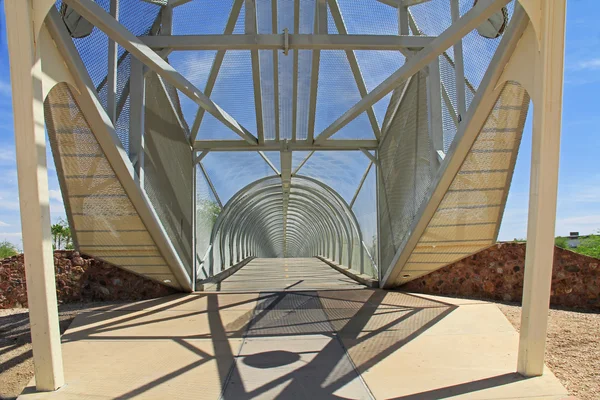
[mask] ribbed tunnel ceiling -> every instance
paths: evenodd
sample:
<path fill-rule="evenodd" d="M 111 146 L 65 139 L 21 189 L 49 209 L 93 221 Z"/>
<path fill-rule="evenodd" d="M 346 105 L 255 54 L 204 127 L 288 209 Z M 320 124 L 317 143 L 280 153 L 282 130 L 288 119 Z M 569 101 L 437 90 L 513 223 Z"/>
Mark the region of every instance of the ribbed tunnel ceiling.
<path fill-rule="evenodd" d="M 221 260 L 225 260 L 227 255 L 232 259 L 239 261 L 251 254 L 261 257 L 307 257 L 316 254 L 322 254 L 341 263 L 352 264 L 353 255 L 359 256 L 353 261 L 359 269 L 362 257 L 362 235 L 357 220 L 345 201 L 330 188 L 316 180 L 306 177 L 298 176 L 292 177 L 287 209 L 287 223 L 284 225 L 284 195 L 280 176 L 271 176 L 249 185 L 233 196 L 217 219 L 212 233 L 215 250 Z"/>

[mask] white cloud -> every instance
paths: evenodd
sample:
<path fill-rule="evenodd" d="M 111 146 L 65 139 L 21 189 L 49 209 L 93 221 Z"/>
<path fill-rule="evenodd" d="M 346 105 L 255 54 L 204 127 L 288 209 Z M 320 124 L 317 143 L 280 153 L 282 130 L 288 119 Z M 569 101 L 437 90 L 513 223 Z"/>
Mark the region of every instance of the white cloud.
<path fill-rule="evenodd" d="M 12 148 L 0 148 L 0 163 L 9 163 L 13 164 L 16 163 L 16 156 L 15 149 L 11 147 Z"/>
<path fill-rule="evenodd" d="M 580 61 L 572 65 L 572 69 L 577 70 L 600 70 L 600 58 L 597 58 L 593 59 Z"/>
<path fill-rule="evenodd" d="M 59 190 L 50 189 L 49 192 L 49 197 L 51 200 L 55 200 L 61 203 L 63 203 L 63 200 L 61 191 Z"/>
<path fill-rule="evenodd" d="M 7 227 L 11 225 L 2 221 L 0 221 L 0 227 Z"/>
<path fill-rule="evenodd" d="M 0 95 L 11 97 L 12 93 L 11 84 L 7 82 L 1 81 L 0 82 Z"/>
<path fill-rule="evenodd" d="M 22 232 L 0 232 L 0 238 L 18 238 L 20 239 L 22 235 Z"/>

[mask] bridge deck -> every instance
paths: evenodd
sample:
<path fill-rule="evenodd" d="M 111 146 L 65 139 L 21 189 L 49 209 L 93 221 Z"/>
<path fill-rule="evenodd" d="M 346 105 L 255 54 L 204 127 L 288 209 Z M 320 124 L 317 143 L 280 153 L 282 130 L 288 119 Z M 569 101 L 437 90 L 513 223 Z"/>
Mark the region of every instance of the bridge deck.
<path fill-rule="evenodd" d="M 204 291 L 279 291 L 304 290 L 351 289 L 362 289 L 364 286 L 341 274 L 317 258 L 294 258 L 278 259 L 258 258 L 251 261 L 241 269 L 219 284 L 205 285 Z"/>

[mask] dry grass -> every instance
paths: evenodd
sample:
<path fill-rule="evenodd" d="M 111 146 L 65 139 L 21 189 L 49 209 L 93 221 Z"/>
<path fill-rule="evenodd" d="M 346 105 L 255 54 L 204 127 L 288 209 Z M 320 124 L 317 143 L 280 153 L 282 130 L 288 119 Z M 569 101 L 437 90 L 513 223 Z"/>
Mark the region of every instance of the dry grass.
<path fill-rule="evenodd" d="M 548 333 L 546 353 L 546 363 L 561 382 L 571 394 L 582 400 L 595 400 L 600 399 L 600 313 L 586 313 L 552 309 L 549 313 Z M 520 327 L 521 307 L 517 305 L 498 304 L 498 306 L 518 331 Z"/>

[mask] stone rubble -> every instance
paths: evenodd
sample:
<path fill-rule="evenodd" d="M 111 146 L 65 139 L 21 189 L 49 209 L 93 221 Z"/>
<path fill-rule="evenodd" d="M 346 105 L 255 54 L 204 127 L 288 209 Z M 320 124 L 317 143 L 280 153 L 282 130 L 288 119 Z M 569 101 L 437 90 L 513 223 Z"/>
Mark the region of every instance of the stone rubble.
<path fill-rule="evenodd" d="M 430 274 L 403 285 L 402 290 L 427 294 L 454 296 L 509 302 L 520 302 L 522 298 L 526 244 L 509 242 L 496 244 L 485 250 L 456 262 Z M 598 266 L 600 260 L 560 248 L 555 247 L 554 256 L 552 286 L 550 304 L 555 306 L 600 312 L 600 270 Z"/>
<path fill-rule="evenodd" d="M 54 256 L 58 304 L 78 302 L 105 301 L 134 301 L 164 296 L 176 293 L 175 290 L 150 280 L 118 268 L 110 264 L 79 253 L 75 251 L 55 251 Z M 26 279 L 23 254 L 0 260 L 0 309 L 27 307 Z"/>

